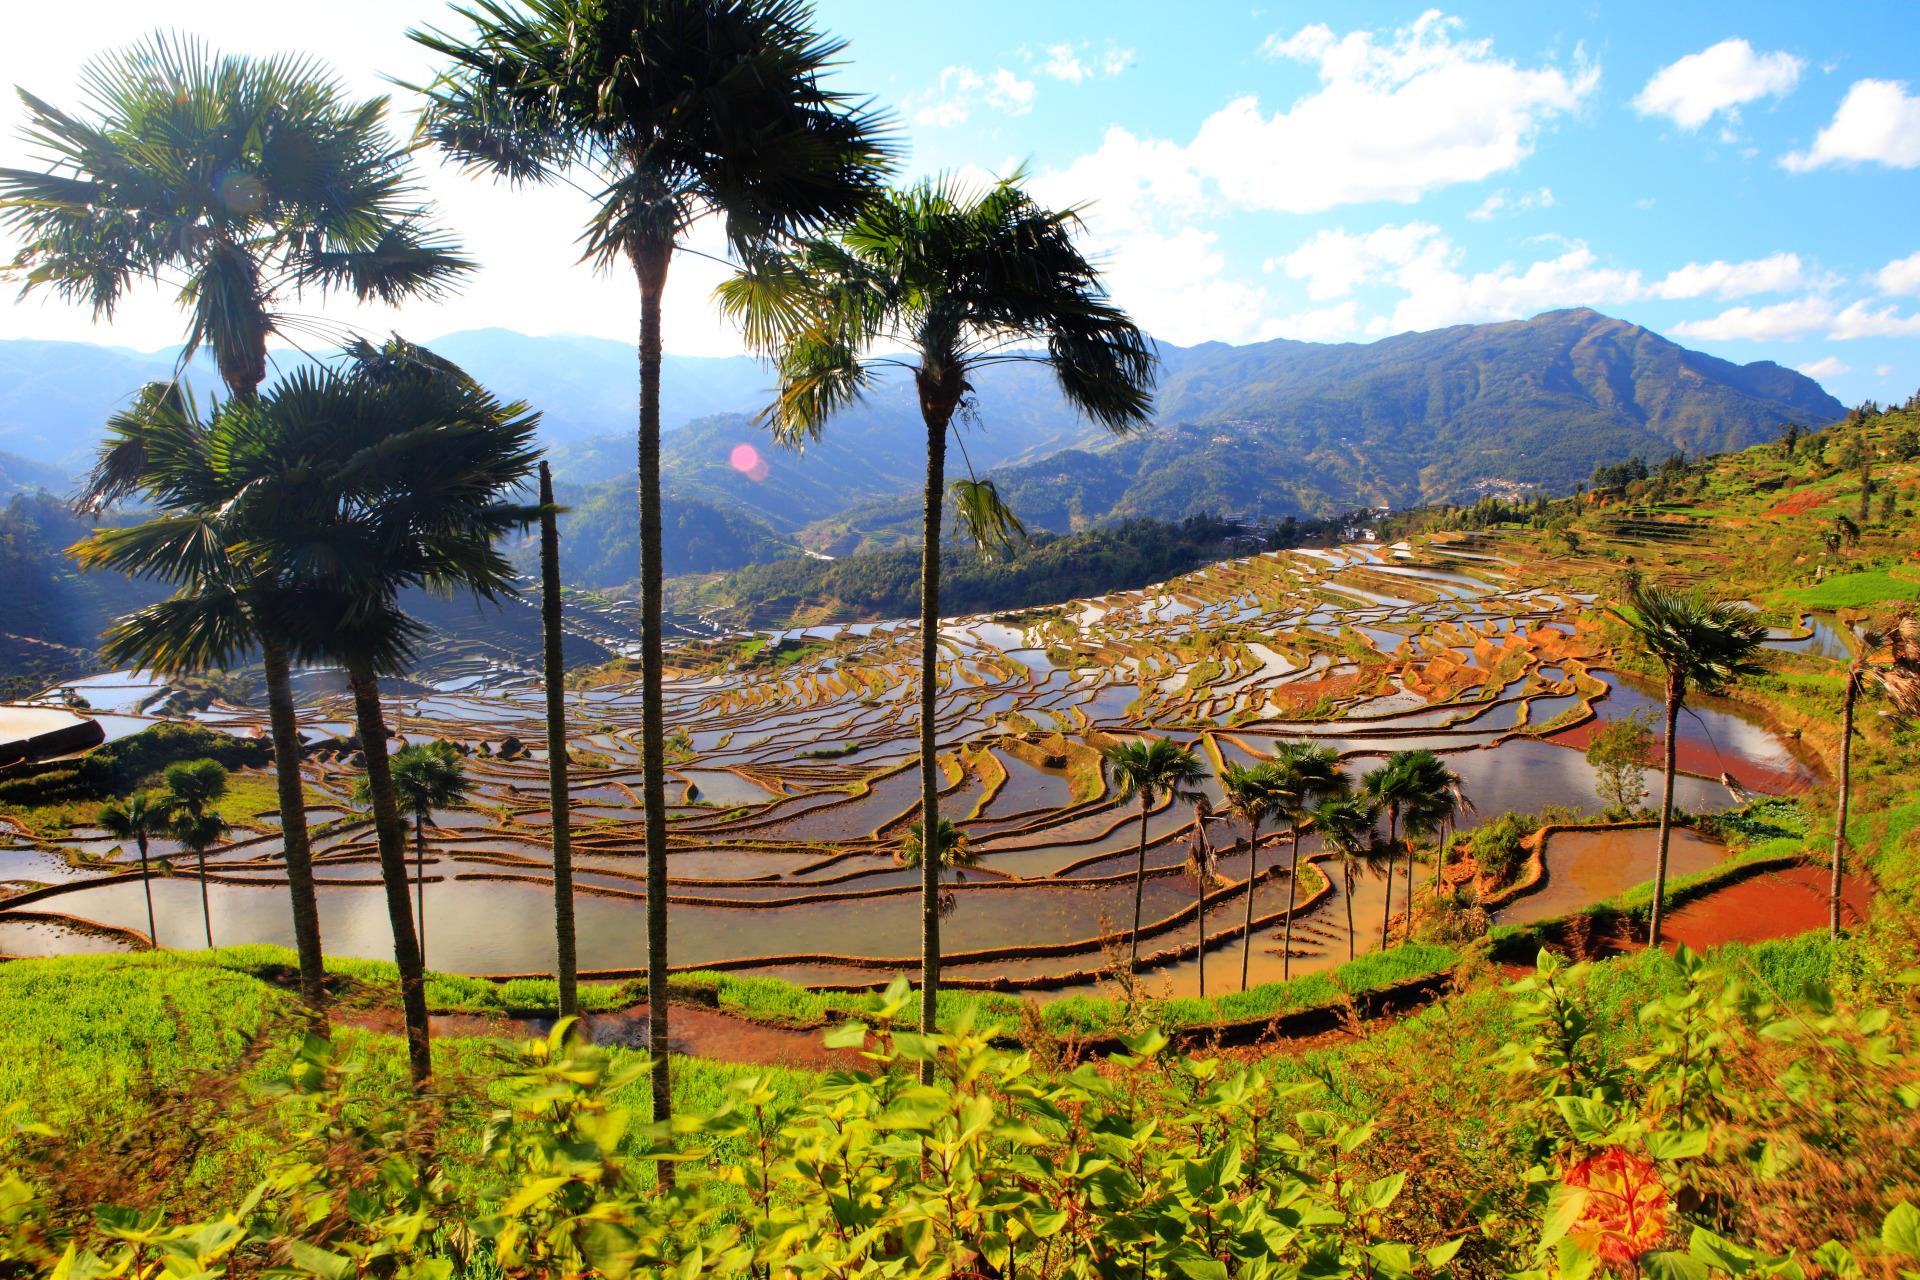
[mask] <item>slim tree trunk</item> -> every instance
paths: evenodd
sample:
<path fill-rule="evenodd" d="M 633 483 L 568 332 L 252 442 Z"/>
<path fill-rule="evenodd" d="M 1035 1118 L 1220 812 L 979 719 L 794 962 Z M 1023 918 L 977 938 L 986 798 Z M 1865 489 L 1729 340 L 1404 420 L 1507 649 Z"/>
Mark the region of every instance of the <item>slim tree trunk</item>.
<path fill-rule="evenodd" d="M 668 1120 L 672 1111 L 668 1010 L 669 965 L 662 612 L 663 579 L 659 436 L 660 430 L 661 304 L 673 247 L 670 238 L 635 246 L 632 252 L 641 295 L 639 358 L 638 504 L 641 562 L 642 650 L 642 750 L 646 875 L 646 928 L 652 1116 L 657 1123 Z M 671 1161 L 657 1165 L 663 1186 L 674 1182 Z"/>
<path fill-rule="evenodd" d="M 1383 906 L 1382 935 L 1381 949 L 1384 951 L 1390 948 L 1391 940 L 1390 932 L 1393 867 L 1391 859 L 1391 848 L 1397 841 L 1397 807 L 1389 806 L 1389 849 L 1385 882 L 1385 900 Z"/>
<path fill-rule="evenodd" d="M 415 853 L 416 857 L 415 898 L 417 929 L 417 940 L 423 970 L 427 962 L 426 951 L 424 898 L 426 874 L 425 865 L 426 846 L 424 832 L 425 812 L 415 812 L 414 819 Z"/>
<path fill-rule="evenodd" d="M 1649 946 L 1656 948 L 1660 945 L 1665 887 L 1667 879 L 1677 759 L 1677 722 L 1684 694 L 1677 682 L 1669 676 L 1666 692 L 1663 768 L 1664 782 L 1659 827 L 1655 883 L 1649 930 Z"/>
<path fill-rule="evenodd" d="M 921 616 L 920 728 L 919 745 L 922 792 L 920 809 L 924 850 L 937 848 L 940 775 L 937 760 L 937 675 L 939 651 L 940 546 L 943 520 L 944 466 L 947 427 L 957 399 L 957 386 L 950 396 L 947 383 L 956 380 L 957 371 L 947 377 L 923 367 L 918 376 L 927 440 L 923 517 Z M 932 1036 L 938 1027 L 938 987 L 941 964 L 939 906 L 941 859 L 936 856 L 922 856 L 922 922 L 921 1033 Z M 933 1081 L 933 1063 L 921 1064 L 922 1083 Z"/>
<path fill-rule="evenodd" d="M 1246 877 L 1246 898 L 1243 934 L 1241 992 L 1248 990 L 1250 968 L 1251 934 L 1254 912 L 1255 882 L 1257 867 L 1258 823 L 1249 821 L 1248 852 L 1249 864 Z"/>
<path fill-rule="evenodd" d="M 321 931 L 300 765 L 302 751 L 291 686 L 291 663 L 285 644 L 274 638 L 263 638 L 262 653 L 282 836 L 302 994 L 311 1018 L 325 1029 L 325 974 Z"/>
<path fill-rule="evenodd" d="M 1143 789 L 1141 793 L 1141 804 L 1133 922 L 1129 967 L 1129 974 L 1136 972 L 1143 903 L 1145 857 L 1147 847 L 1149 794 Z"/>
<path fill-rule="evenodd" d="M 349 683 L 353 694 L 357 728 L 366 765 L 380 863 L 400 984 L 411 1076 L 416 1086 L 424 1085 L 431 1073 L 431 1056 L 423 964 L 407 890 L 406 837 L 390 767 L 383 714 L 376 677 L 363 666 L 349 667 Z"/>
<path fill-rule="evenodd" d="M 1349 929 L 1349 958 L 1350 964 L 1356 957 L 1356 932 L 1353 914 L 1353 900 L 1354 876 L 1351 862 L 1343 859 L 1344 896 L 1347 921 Z"/>
<path fill-rule="evenodd" d="M 1837 940 L 1841 929 L 1843 859 L 1847 843 L 1847 828 L 1850 800 L 1850 765 L 1856 701 L 1860 680 L 1857 664 L 1849 668 L 1843 700 L 1842 745 L 1839 776 L 1836 823 L 1832 851 L 1829 905 L 1830 923 L 1830 936 Z"/>
<path fill-rule="evenodd" d="M 146 834 L 142 833 L 135 838 L 141 864 L 143 887 L 149 924 L 150 946 L 154 949 L 160 949 L 157 936 L 157 927 L 155 910 L 151 890 L 151 876 L 149 864 L 149 840 Z"/>
<path fill-rule="evenodd" d="M 1289 877 L 1289 897 L 1283 944 L 1283 981 L 1290 979 L 1291 939 L 1297 900 L 1297 877 L 1300 855 L 1299 820 L 1296 816 L 1292 824 L 1291 855 Z"/>
<path fill-rule="evenodd" d="M 564 701 L 564 663 L 557 527 L 550 468 L 544 460 L 540 465 L 542 607 L 547 721 L 547 745 L 550 803 L 559 1016 L 577 1016 L 577 958 L 570 839 L 570 807 L 567 738 Z"/>
<path fill-rule="evenodd" d="M 1199 970 L 1199 996 L 1203 1001 L 1206 996 L 1205 962 L 1206 945 L 1205 908 L 1209 877 L 1207 867 L 1207 856 L 1203 849 L 1199 870 L 1199 889 L 1197 901 L 1197 949 L 1196 954 Z"/>
<path fill-rule="evenodd" d="M 205 848 L 195 849 L 200 883 L 200 893 L 203 903 L 203 917 L 207 949 L 211 950 L 214 946 L 211 924 L 210 903 L 206 865 Z"/>

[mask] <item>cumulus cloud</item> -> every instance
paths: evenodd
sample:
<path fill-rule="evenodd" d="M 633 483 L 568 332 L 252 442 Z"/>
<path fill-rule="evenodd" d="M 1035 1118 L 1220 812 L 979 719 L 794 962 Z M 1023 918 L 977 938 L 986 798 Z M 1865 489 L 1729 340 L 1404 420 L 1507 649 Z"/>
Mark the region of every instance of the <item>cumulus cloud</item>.
<path fill-rule="evenodd" d="M 1100 75 L 1111 77 L 1123 72 L 1134 62 L 1134 50 L 1109 46 L 1094 62 L 1080 56 L 1089 46 L 1084 42 L 1064 42 L 1048 45 L 1043 48 L 1044 60 L 1037 62 L 1037 71 L 1052 78 L 1076 85 Z"/>
<path fill-rule="evenodd" d="M 1423 254 L 1449 254 L 1452 248 L 1437 226 L 1423 223 L 1384 226 L 1359 235 L 1340 229 L 1322 230 L 1286 256 L 1267 261 L 1267 270 L 1280 270 L 1293 279 L 1305 281 L 1308 297 L 1318 301 L 1344 296 L 1359 285 L 1377 282 L 1391 269 L 1406 267 Z"/>
<path fill-rule="evenodd" d="M 1143 233 L 1128 237 L 1120 251 L 1110 255 L 1105 274 L 1110 291 L 1155 337 L 1183 346 L 1210 340 L 1247 341 L 1261 336 L 1262 319 L 1271 308 L 1265 291 L 1227 274 L 1225 256 L 1217 249 L 1215 233 L 1188 226 L 1170 235 Z"/>
<path fill-rule="evenodd" d="M 1339 35 L 1321 23 L 1287 37 L 1271 36 L 1262 48 L 1269 56 L 1314 64 L 1320 88 L 1271 115 L 1251 96 L 1235 100 L 1204 122 L 1188 151 L 1190 161 L 1236 203 L 1248 208 L 1305 213 L 1371 200 L 1413 201 L 1427 191 L 1508 171 L 1530 154 L 1541 130 L 1558 117 L 1577 110 L 1598 85 L 1599 69 L 1580 61 L 1570 70 L 1552 66 L 1525 68 L 1494 55 L 1491 41 L 1459 39 L 1460 21 L 1430 10 L 1410 25 L 1386 35 L 1361 30 Z"/>
<path fill-rule="evenodd" d="M 1821 129 L 1809 150 L 1785 154 L 1780 163 L 1790 171 L 1803 172 L 1829 165 L 1846 165 L 1870 162 L 1901 169 L 1920 166 L 1920 96 L 1909 96 L 1905 82 L 1865 78 L 1852 84 L 1830 123 Z"/>
<path fill-rule="evenodd" d="M 1726 309 L 1716 316 L 1675 324 L 1671 330 L 1676 335 L 1708 340 L 1792 341 L 1826 329 L 1834 319 L 1834 307 L 1826 298 L 1811 296 L 1765 306 L 1742 305 Z"/>
<path fill-rule="evenodd" d="M 1672 300 L 1714 296 L 1722 298 L 1742 297 L 1758 293 L 1787 292 L 1800 286 L 1803 276 L 1802 263 L 1797 254 L 1782 252 L 1759 259 L 1732 263 L 1720 260 L 1707 263 L 1691 263 L 1672 272 L 1651 287 L 1650 296 Z"/>
<path fill-rule="evenodd" d="M 1834 318 L 1828 337 L 1840 340 L 1860 338 L 1920 336 L 1920 314 L 1900 315 L 1896 306 L 1888 304 L 1877 307 L 1864 300 L 1851 303 Z"/>
<path fill-rule="evenodd" d="M 1667 117 L 1687 131 L 1698 129 L 1718 113 L 1725 113 L 1730 121 L 1738 119 L 1738 107 L 1765 97 L 1782 97 L 1794 88 L 1805 65 L 1803 60 L 1785 52 L 1757 53 L 1746 39 L 1733 38 L 1681 58 L 1656 72 L 1632 102 L 1641 115 Z"/>
<path fill-rule="evenodd" d="M 1835 356 L 1829 355 L 1798 366 L 1797 370 L 1806 375 L 1817 379 L 1838 376 L 1851 371 L 1851 367 Z"/>
<path fill-rule="evenodd" d="M 935 86 L 908 103 L 915 124 L 932 127 L 950 127 L 965 124 L 976 108 L 983 105 L 1011 116 L 1021 116 L 1031 111 L 1036 95 L 1036 85 L 1003 67 L 983 75 L 966 66 L 949 66 L 942 71 Z"/>
<path fill-rule="evenodd" d="M 1889 294 L 1920 294 L 1920 251 L 1910 256 L 1890 262 L 1875 274 L 1874 279 L 1881 292 Z"/>

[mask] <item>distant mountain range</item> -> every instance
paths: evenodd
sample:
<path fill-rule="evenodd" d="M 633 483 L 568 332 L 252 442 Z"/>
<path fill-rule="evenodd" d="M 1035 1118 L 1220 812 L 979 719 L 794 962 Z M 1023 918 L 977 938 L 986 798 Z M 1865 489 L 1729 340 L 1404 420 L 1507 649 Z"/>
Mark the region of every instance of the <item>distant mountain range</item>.
<path fill-rule="evenodd" d="M 1319 515 L 1363 505 L 1407 506 L 1529 486 L 1565 491 L 1603 462 L 1730 450 L 1774 437 L 1788 421 L 1817 426 L 1845 410 L 1812 379 L 1769 362 L 1738 365 L 1689 350 L 1636 325 L 1578 308 L 1516 321 L 1405 334 L 1362 345 L 1278 341 L 1242 346 L 1164 347 L 1156 424 L 1129 438 L 1114 440 L 1070 411 L 1041 367 L 1003 364 L 984 371 L 951 469 L 992 475 L 1030 526 L 1064 532 L 1134 515 L 1168 519 L 1209 511 L 1260 517 Z M 755 418 L 773 380 L 765 365 L 750 358 L 668 357 L 663 379 L 669 573 L 719 570 L 775 559 L 802 547 L 833 554 L 916 536 L 914 495 L 923 473 L 924 434 L 908 381 L 893 377 L 799 453 L 772 446 Z M 529 400 L 540 411 L 563 500 L 573 508 L 562 529 L 568 577 L 586 585 L 617 585 L 635 576 L 632 435 L 638 366 L 631 345 L 586 337 L 532 337 L 491 328 L 449 335 L 430 344 L 504 396 Z M 0 341 L 0 494 L 83 472 L 105 416 L 143 381 L 171 374 L 172 356 L 79 344 Z M 199 361 L 189 377 L 204 392 L 216 384 Z"/>

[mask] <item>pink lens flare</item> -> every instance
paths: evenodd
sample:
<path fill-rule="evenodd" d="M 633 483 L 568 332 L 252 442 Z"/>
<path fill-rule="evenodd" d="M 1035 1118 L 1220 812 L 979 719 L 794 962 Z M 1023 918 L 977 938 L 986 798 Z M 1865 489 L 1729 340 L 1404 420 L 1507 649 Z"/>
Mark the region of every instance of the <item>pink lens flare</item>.
<path fill-rule="evenodd" d="M 769 475 L 769 465 L 756 447 L 749 443 L 744 442 L 734 446 L 729 455 L 729 463 L 737 471 L 756 483 L 764 480 Z"/>

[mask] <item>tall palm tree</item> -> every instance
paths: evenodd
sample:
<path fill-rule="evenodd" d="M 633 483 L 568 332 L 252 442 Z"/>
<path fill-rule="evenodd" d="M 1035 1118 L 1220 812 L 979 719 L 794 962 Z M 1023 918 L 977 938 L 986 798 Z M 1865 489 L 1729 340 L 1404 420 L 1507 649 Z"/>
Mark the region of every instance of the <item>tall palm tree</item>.
<path fill-rule="evenodd" d="M 1403 810 L 1404 831 L 1409 836 L 1438 836 L 1465 801 L 1463 780 L 1435 753 L 1427 749 L 1408 752 L 1404 769 L 1410 780 Z M 1412 934 L 1414 902 L 1414 846 L 1410 838 L 1406 846 L 1404 897 L 1408 917 L 1407 936 Z M 1443 854 L 1436 853 L 1436 886 L 1438 882 L 1438 866 Z"/>
<path fill-rule="evenodd" d="M 232 397 L 251 400 L 266 377 L 270 336 L 336 338 L 338 332 L 292 309 L 303 297 L 346 292 L 365 302 L 438 297 L 471 266 L 432 225 L 430 208 L 411 176 L 409 152 L 387 135 L 385 98 L 355 100 L 323 65 L 305 56 L 260 59 L 218 55 L 190 37 L 159 35 L 94 61 L 81 73 L 87 111 L 72 114 L 22 90 L 28 120 L 25 135 L 44 163 L 44 170 L 0 169 L 0 219 L 23 243 L 8 272 L 29 290 L 47 289 L 108 319 L 135 285 L 148 281 L 173 285 L 190 315 L 180 366 L 205 345 Z M 299 762 L 301 755 L 288 654 L 264 594 L 251 589 L 224 602 L 245 616 L 262 657 L 303 996 L 317 1017 L 324 997 L 324 969 Z M 140 463 L 137 450 L 121 454 L 122 472 L 98 473 L 88 500 L 101 505 L 140 487 L 125 472 Z"/>
<path fill-rule="evenodd" d="M 1128 972 L 1136 971 L 1144 891 L 1144 875 L 1150 811 L 1162 796 L 1176 802 L 1191 802 L 1199 797 L 1195 789 L 1207 776 L 1207 771 L 1193 751 L 1165 738 L 1128 741 L 1112 744 L 1102 754 L 1102 767 L 1117 804 L 1138 797 L 1140 808 L 1133 921 Z"/>
<path fill-rule="evenodd" d="M 544 674 L 547 722 L 550 834 L 553 868 L 557 962 L 558 1014 L 562 1018 L 577 1015 L 577 950 L 571 856 L 569 766 L 564 700 L 565 663 L 557 520 L 550 465 L 544 460 L 539 464 L 540 540 Z"/>
<path fill-rule="evenodd" d="M 473 785 L 463 770 L 461 753 L 449 742 L 438 740 L 429 743 L 406 745 L 390 757 L 390 772 L 399 807 L 413 817 L 416 864 L 415 886 L 416 928 L 422 966 L 426 961 L 424 896 L 426 843 L 424 830 L 436 811 L 456 806 L 466 799 Z M 364 777 L 356 787 L 356 801 L 370 807 L 371 791 Z"/>
<path fill-rule="evenodd" d="M 136 492 L 160 512 L 137 526 L 98 530 L 67 551 L 81 567 L 111 569 L 168 582 L 177 588 L 171 597 L 121 618 L 102 638 L 105 660 L 164 675 L 230 667 L 256 647 L 262 653 L 285 859 L 302 996 L 311 1018 L 324 1027 L 325 971 L 300 765 L 302 751 L 292 694 L 288 626 L 294 607 L 264 574 L 249 571 L 229 556 L 219 511 L 227 493 L 215 447 L 215 421 L 251 402 L 236 398 L 205 417 L 179 384 L 149 383 L 130 408 L 111 417 L 88 494 L 97 507 Z"/>
<path fill-rule="evenodd" d="M 981 852 L 953 820 L 942 817 L 936 826 L 938 851 L 937 872 L 954 871 L 957 879 L 965 880 L 964 869 L 977 866 L 981 859 Z M 922 824 L 918 821 L 908 824 L 897 858 L 903 867 L 917 869 L 926 866 L 924 829 Z M 941 897 L 940 909 L 944 916 L 957 907 L 957 895 L 949 891 Z"/>
<path fill-rule="evenodd" d="M 1837 800 L 1836 828 L 1832 847 L 1829 908 L 1831 937 L 1838 938 L 1841 926 L 1843 860 L 1847 842 L 1851 784 L 1851 762 L 1856 700 L 1870 679 L 1888 696 L 1893 716 L 1902 720 L 1920 717 L 1920 617 L 1909 611 L 1896 615 L 1880 627 L 1862 632 L 1845 677 L 1842 708 L 1842 748 Z M 1873 663 L 1870 658 L 1884 646 L 1888 660 L 1884 666 Z"/>
<path fill-rule="evenodd" d="M 421 131 L 460 163 L 514 182 L 579 181 L 598 205 L 582 236 L 584 257 L 605 268 L 624 258 L 635 274 L 640 292 L 638 470 L 642 631 L 642 757 L 646 847 L 649 1011 L 654 1118 L 663 1122 L 671 1111 L 667 1005 L 665 764 L 661 632 L 662 563 L 659 476 L 661 301 L 673 257 L 696 222 L 718 215 L 734 248 L 827 226 L 856 212 L 884 180 L 893 153 L 886 122 L 866 104 L 824 84 L 844 45 L 815 31 L 810 8 L 797 0 L 525 0 L 517 6 L 484 0 L 462 14 L 476 29 L 469 35 L 416 30 L 411 37 L 449 62 L 430 87 Z"/>
<path fill-rule="evenodd" d="M 205 853 L 220 841 L 231 828 L 213 807 L 228 789 L 228 772 L 216 760 L 175 761 L 163 772 L 164 806 L 170 815 L 169 832 L 186 850 L 196 855 L 207 947 L 211 950 L 213 942 Z"/>
<path fill-rule="evenodd" d="M 1198 793 L 1192 802 L 1194 816 L 1193 831 L 1188 847 L 1187 868 L 1196 881 L 1196 958 L 1198 967 L 1199 997 L 1204 1000 L 1206 993 L 1205 971 L 1206 949 L 1205 911 L 1207 895 L 1215 880 L 1217 860 L 1206 832 L 1206 823 L 1214 819 L 1209 798 L 1203 793 Z"/>
<path fill-rule="evenodd" d="M 1279 799 L 1278 814 L 1289 823 L 1291 838 L 1291 858 L 1289 874 L 1289 899 L 1283 943 L 1283 980 L 1290 977 L 1291 941 L 1297 898 L 1297 882 L 1302 824 L 1318 799 L 1343 792 L 1347 786 L 1337 750 L 1304 742 L 1283 742 L 1276 745 L 1270 762 Z"/>
<path fill-rule="evenodd" d="M 152 946 L 159 949 L 156 919 L 153 901 L 149 860 L 150 841 L 155 837 L 169 834 L 171 827 L 169 807 L 163 797 L 147 792 L 136 792 L 125 801 L 110 800 L 99 808 L 96 823 L 110 839 L 133 841 L 137 847 L 149 925 L 148 935 Z"/>
<path fill-rule="evenodd" d="M 1742 678 L 1765 670 L 1756 660 L 1768 635 L 1765 626 L 1745 603 L 1712 601 L 1698 592 L 1688 594 L 1645 582 L 1630 592 L 1623 606 L 1608 611 L 1626 626 L 1632 646 L 1665 673 L 1665 740 L 1663 762 L 1663 788 L 1654 894 L 1649 930 L 1649 946 L 1659 946 L 1670 845 L 1677 752 L 1677 720 L 1689 693 L 1716 694 Z"/>
<path fill-rule="evenodd" d="M 1241 990 L 1245 991 L 1248 986 L 1260 824 L 1281 810 L 1284 800 L 1275 771 L 1268 762 L 1245 766 L 1228 760 L 1218 776 L 1228 807 L 1246 826 L 1249 864 L 1246 875 L 1246 902 L 1243 928 Z"/>
<path fill-rule="evenodd" d="M 1398 852 L 1400 836 L 1400 820 L 1404 808 L 1420 794 L 1420 781 L 1416 756 L 1423 753 L 1404 751 L 1391 754 L 1382 764 L 1367 772 L 1361 779 L 1361 789 L 1377 812 L 1384 812 L 1388 819 L 1387 849 Z M 1382 920 L 1381 947 L 1384 951 L 1391 945 L 1391 922 L 1392 880 L 1389 866 Z M 1413 857 L 1409 846 L 1408 858 Z"/>
<path fill-rule="evenodd" d="M 974 193 L 949 180 L 932 180 L 872 200 L 837 238 L 809 240 L 792 249 L 761 253 L 718 291 L 724 309 L 741 320 L 750 347 L 774 355 L 781 376 L 777 399 L 766 415 L 776 437 L 795 446 L 818 435 L 832 416 L 874 388 L 884 367 L 906 368 L 913 380 L 928 441 L 922 515 L 920 725 L 923 821 L 936 820 L 941 777 L 937 762 L 936 684 L 939 648 L 940 548 L 943 527 L 948 433 L 983 368 L 1000 363 L 1035 362 L 1051 367 L 1066 401 L 1112 431 L 1125 431 L 1149 418 L 1156 361 L 1148 340 L 1104 292 L 1098 273 L 1074 241 L 1080 223 L 1074 210 L 1048 211 L 1009 178 Z M 988 481 L 960 483 L 959 508 L 977 542 L 987 546 L 1019 528 Z M 922 884 L 922 1026 L 933 1031 L 940 961 L 937 877 L 928 868 Z"/>
<path fill-rule="evenodd" d="M 1356 862 L 1373 837 L 1377 813 L 1364 793 L 1341 791 L 1324 793 L 1308 812 L 1308 817 L 1322 837 L 1323 844 L 1339 858 L 1349 935 L 1349 961 L 1356 957 L 1355 927 L 1352 907 Z"/>

